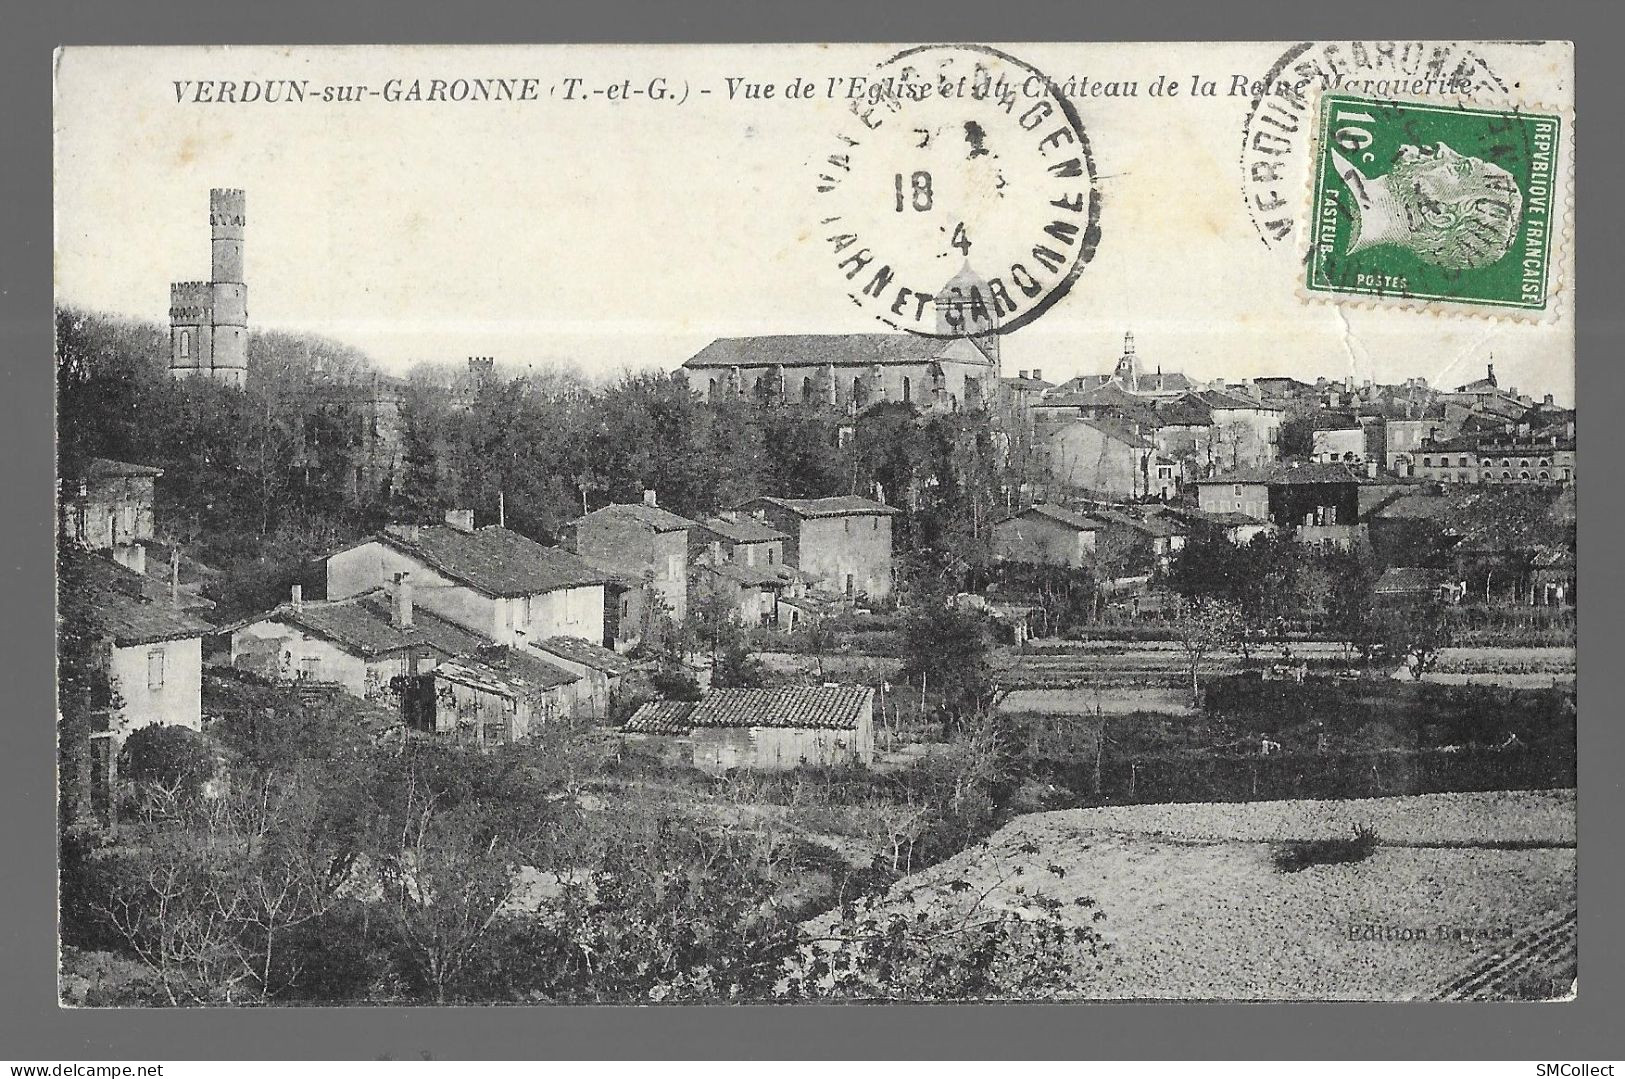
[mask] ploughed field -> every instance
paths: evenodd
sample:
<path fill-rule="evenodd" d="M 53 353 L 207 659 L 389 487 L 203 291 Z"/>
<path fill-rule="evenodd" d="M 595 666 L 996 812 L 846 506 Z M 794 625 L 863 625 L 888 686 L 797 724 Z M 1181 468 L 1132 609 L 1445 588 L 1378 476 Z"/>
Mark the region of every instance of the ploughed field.
<path fill-rule="evenodd" d="M 1564 996 L 1574 979 L 1575 827 L 1573 791 L 1511 791 L 1350 800 L 1116 806 L 1036 814 L 1018 818 L 978 846 L 898 883 L 893 892 L 960 878 L 991 904 L 1015 908 L 1019 888 L 1057 898 L 1070 918 L 1104 933 L 1103 966 L 1081 996 L 1114 999 L 1495 999 Z M 1356 826 L 1374 829 L 1379 842 L 1364 860 L 1283 870 L 1275 858 L 1290 842 L 1347 838 Z M 1091 897 L 1106 917 L 1095 922 L 1092 908 L 1073 905 L 1075 897 Z"/>

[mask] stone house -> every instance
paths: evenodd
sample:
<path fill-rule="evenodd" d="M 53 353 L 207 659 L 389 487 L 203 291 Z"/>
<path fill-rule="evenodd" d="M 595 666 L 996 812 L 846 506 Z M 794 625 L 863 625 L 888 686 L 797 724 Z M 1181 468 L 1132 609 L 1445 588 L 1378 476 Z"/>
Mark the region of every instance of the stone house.
<path fill-rule="evenodd" d="M 995 558 L 1006 561 L 1050 564 L 1077 568 L 1089 565 L 1099 533 L 1106 527 L 1101 521 L 1054 504 L 1039 503 L 993 524 L 993 553 Z"/>
<path fill-rule="evenodd" d="M 359 698 L 399 700 L 407 679 L 425 675 L 450 658 L 474 652 L 489 641 L 415 603 L 416 588 L 408 573 L 388 586 L 333 600 L 305 601 L 297 584 L 289 602 L 226 628 L 230 635 L 230 665 L 269 677 L 335 683 Z"/>
<path fill-rule="evenodd" d="M 634 665 L 630 660 L 612 649 L 579 637 L 556 636 L 528 643 L 527 649 L 546 662 L 576 676 L 579 680 L 570 687 L 575 714 L 600 719 L 608 717 L 613 700 L 621 690 L 625 679 L 634 671 Z"/>
<path fill-rule="evenodd" d="M 801 766 L 830 766 L 855 763 L 870 764 L 874 761 L 873 688 L 865 686 L 828 685 L 824 686 L 788 686 L 769 689 L 743 688 L 713 689 L 698 702 L 652 701 L 641 706 L 622 728 L 627 736 L 681 739 L 688 759 L 696 768 L 718 774 L 737 769 L 781 771 Z"/>
<path fill-rule="evenodd" d="M 856 495 L 804 499 L 792 499 L 763 496 L 747 501 L 737 509 L 753 513 L 760 511 L 760 520 L 785 535 L 782 545 L 784 560 L 798 570 L 811 586 L 839 593 L 850 599 L 886 600 L 893 587 L 892 519 L 900 510 Z"/>
<path fill-rule="evenodd" d="M 1050 481 L 1064 488 L 1110 498 L 1132 499 L 1151 495 L 1155 482 L 1156 444 L 1136 431 L 1136 426 L 1121 420 L 1076 418 L 1039 424 L 1035 436 L 1039 460 Z"/>
<path fill-rule="evenodd" d="M 433 672 L 432 709 L 423 709 L 415 718 L 414 727 L 484 748 L 522 740 L 548 722 L 583 713 L 575 688 L 582 678 L 521 649 L 492 646 L 438 665 Z"/>
<path fill-rule="evenodd" d="M 657 595 L 674 622 L 680 624 L 687 619 L 689 557 L 691 537 L 699 528 L 698 523 L 657 506 L 655 491 L 648 490 L 639 504 L 610 504 L 565 525 L 562 543 L 590 565 L 610 571 L 624 581 L 638 584 L 620 597 L 618 639 L 628 640 L 628 625 L 642 625 L 647 598 L 641 594 L 645 587 Z"/>
<path fill-rule="evenodd" d="M 58 534 L 61 540 L 96 551 L 107 551 L 113 560 L 140 573 L 146 572 L 143 545 L 155 539 L 155 483 L 163 473 L 159 468 L 95 457 L 87 462 L 78 476 L 64 478 L 60 485 Z"/>
<path fill-rule="evenodd" d="M 446 525 L 397 525 L 327 557 L 327 598 L 341 599 L 390 584 L 399 573 L 409 573 L 417 605 L 491 642 L 522 647 L 556 636 L 573 636 L 596 642 L 605 641 L 605 589 L 610 576 L 565 550 L 542 545 L 504 527 L 491 526 L 475 529 L 465 517 Z"/>
<path fill-rule="evenodd" d="M 102 735 L 120 745 L 131 731 L 154 723 L 201 729 L 202 640 L 214 627 L 157 593 L 141 575 L 103 558 L 87 554 L 74 555 L 79 576 L 88 592 L 94 628 L 107 639 L 110 681 L 117 698 Z"/>

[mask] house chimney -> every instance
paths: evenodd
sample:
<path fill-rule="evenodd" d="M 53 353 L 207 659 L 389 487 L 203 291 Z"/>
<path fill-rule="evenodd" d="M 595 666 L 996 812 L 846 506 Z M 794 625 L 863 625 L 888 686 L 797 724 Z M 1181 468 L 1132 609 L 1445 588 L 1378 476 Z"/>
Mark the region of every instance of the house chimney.
<path fill-rule="evenodd" d="M 296 583 L 291 586 L 291 608 L 296 613 L 302 610 L 303 597 L 301 584 Z"/>
<path fill-rule="evenodd" d="M 1366 463 L 1366 474 L 1368 478 L 1376 478 L 1377 474 L 1377 463 L 1375 459 L 1369 459 Z"/>
<path fill-rule="evenodd" d="M 1036 369 L 1032 369 L 1032 378 L 1035 380 L 1042 380 L 1042 373 L 1041 369 L 1034 368 Z"/>
<path fill-rule="evenodd" d="M 391 597 L 392 601 L 391 617 L 392 625 L 400 631 L 413 628 L 413 603 L 412 586 L 407 572 L 401 572 L 394 575 L 394 586 Z"/>
<path fill-rule="evenodd" d="M 462 532 L 469 533 L 474 532 L 474 511 L 470 509 L 452 509 L 445 512 L 444 519 L 446 524 Z"/>
<path fill-rule="evenodd" d="M 1548 408 L 1554 407 L 1554 396 L 1550 393 L 1544 394 L 1543 403 Z"/>
<path fill-rule="evenodd" d="M 1018 370 L 1018 377 L 1022 380 L 1027 380 L 1029 377 L 1029 370 Z"/>
<path fill-rule="evenodd" d="M 643 505 L 653 507 L 657 505 L 657 492 L 653 489 L 644 489 L 643 494 Z"/>

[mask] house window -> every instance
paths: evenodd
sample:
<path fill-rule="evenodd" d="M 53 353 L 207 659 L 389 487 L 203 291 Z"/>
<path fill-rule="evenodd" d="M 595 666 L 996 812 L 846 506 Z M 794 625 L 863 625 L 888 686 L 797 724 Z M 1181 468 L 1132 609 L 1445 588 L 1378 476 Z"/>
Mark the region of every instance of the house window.
<path fill-rule="evenodd" d="M 1546 468 L 1550 466 L 1550 460 L 1544 458 L 1539 460 L 1539 467 Z"/>
<path fill-rule="evenodd" d="M 871 520 L 871 531 L 878 531 L 878 517 L 872 517 Z"/>
<path fill-rule="evenodd" d="M 1526 459 L 1521 459 L 1519 463 L 1519 468 L 1525 468 L 1529 467 L 1529 461 Z"/>
<path fill-rule="evenodd" d="M 911 384 L 911 379 L 905 375 L 902 380 L 902 400 L 906 403 L 912 401 Z"/>
<path fill-rule="evenodd" d="M 845 595 L 849 598 L 855 596 L 855 579 L 853 575 L 847 574 L 845 578 Z"/>
<path fill-rule="evenodd" d="M 1483 475 L 1484 480 L 1488 481 L 1493 479 L 1493 473 L 1487 470 L 1486 470 Z"/>
<path fill-rule="evenodd" d="M 1238 496 L 1242 494 L 1242 486 L 1238 484 L 1233 487 L 1233 493 Z"/>
<path fill-rule="evenodd" d="M 1502 459 L 1500 463 L 1502 468 L 1506 468 L 1510 467 L 1510 463 L 1509 459 Z"/>
<path fill-rule="evenodd" d="M 1530 479 L 1530 473 L 1527 471 L 1521 471 L 1519 475 L 1521 480 L 1526 480 Z"/>
<path fill-rule="evenodd" d="M 1563 478 L 1566 482 L 1572 478 L 1572 470 L 1566 466 L 1563 470 Z"/>
<path fill-rule="evenodd" d="M 1542 470 L 1539 474 L 1539 479 L 1543 481 L 1549 480 L 1550 478 L 1549 472 Z"/>
<path fill-rule="evenodd" d="M 161 648 L 155 648 L 148 651 L 147 656 L 147 685 L 149 690 L 157 690 L 162 688 L 164 684 L 165 668 L 165 651 Z"/>
<path fill-rule="evenodd" d="M 802 386 L 802 398 L 804 403 L 809 404 L 815 402 L 816 392 L 814 380 L 810 377 L 806 377 L 803 381 Z"/>
<path fill-rule="evenodd" d="M 317 680 L 321 670 L 321 662 L 320 657 L 309 656 L 301 658 L 299 668 L 299 678 L 303 680 Z"/>
<path fill-rule="evenodd" d="M 1464 468 L 1469 466 L 1469 461 L 1467 457 L 1461 457 L 1458 462 L 1459 466 Z"/>
<path fill-rule="evenodd" d="M 1507 471 L 1503 471 L 1500 477 L 1504 480 L 1511 480 L 1511 473 Z"/>
<path fill-rule="evenodd" d="M 1430 457 L 1424 456 L 1423 461 L 1423 467 L 1432 467 L 1432 462 Z"/>

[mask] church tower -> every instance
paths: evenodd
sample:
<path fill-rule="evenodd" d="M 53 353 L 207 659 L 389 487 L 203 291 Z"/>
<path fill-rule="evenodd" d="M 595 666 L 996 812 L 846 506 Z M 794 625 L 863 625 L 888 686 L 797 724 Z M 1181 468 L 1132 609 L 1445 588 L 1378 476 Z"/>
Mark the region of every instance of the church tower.
<path fill-rule="evenodd" d="M 243 258 L 243 246 L 246 217 L 244 192 L 239 189 L 213 189 L 210 193 L 211 255 L 211 280 L 178 282 L 171 285 L 171 373 L 174 378 L 204 377 L 240 387 L 246 378 L 248 337 Z"/>
<path fill-rule="evenodd" d="M 1139 392 L 1139 366 L 1135 348 L 1133 334 L 1131 330 L 1125 334 L 1124 352 L 1118 361 L 1111 379 L 1130 392 Z"/>
<path fill-rule="evenodd" d="M 937 291 L 934 301 L 936 316 L 936 334 L 943 336 L 957 336 L 969 339 L 982 351 L 992 366 L 994 379 L 1000 376 L 998 317 L 987 282 L 970 267 L 967 261 L 957 273 Z"/>

